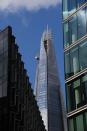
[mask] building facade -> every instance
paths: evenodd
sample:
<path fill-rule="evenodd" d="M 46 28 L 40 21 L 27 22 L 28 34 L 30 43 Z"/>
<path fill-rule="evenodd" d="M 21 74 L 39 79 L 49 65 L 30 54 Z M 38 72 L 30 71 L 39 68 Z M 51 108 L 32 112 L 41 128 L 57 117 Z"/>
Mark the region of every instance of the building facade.
<path fill-rule="evenodd" d="M 70 131 L 87 131 L 87 0 L 63 0 L 63 19 L 64 45 L 64 52 L 65 70 L 65 77 L 66 99 L 67 111 L 68 129 Z"/>
<path fill-rule="evenodd" d="M 33 94 L 33 90 L 31 89 L 31 85 L 29 81 L 29 77 L 27 76 L 27 72 L 24 67 L 24 64 L 21 58 L 21 54 L 19 53 L 17 44 L 15 44 L 15 37 L 13 36 L 11 27 L 8 27 L 6 28 L 0 32 L 0 131 L 45 131 L 45 127 L 43 124 L 42 118 L 40 114 L 39 109 L 37 105 L 37 103 Z"/>
<path fill-rule="evenodd" d="M 61 96 L 60 91 L 60 85 L 59 78 L 57 70 L 57 65 L 56 61 L 54 48 L 52 42 L 51 30 L 50 32 L 47 28 L 47 31 L 44 31 L 44 32 L 41 39 L 40 56 L 38 57 L 36 57 L 38 61 L 37 69 L 36 73 L 35 88 L 35 92 L 36 98 L 39 108 L 41 112 L 42 118 L 43 120 L 47 131 L 56 131 L 61 130 L 59 131 L 64 131 L 63 115 L 62 112 Z"/>

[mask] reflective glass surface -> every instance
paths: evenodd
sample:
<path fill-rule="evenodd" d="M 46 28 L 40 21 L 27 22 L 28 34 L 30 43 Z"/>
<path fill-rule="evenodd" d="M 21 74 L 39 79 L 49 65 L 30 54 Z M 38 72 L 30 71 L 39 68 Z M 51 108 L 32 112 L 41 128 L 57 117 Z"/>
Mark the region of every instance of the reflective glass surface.
<path fill-rule="evenodd" d="M 67 84 L 66 85 L 67 100 L 67 111 L 69 112 L 74 110 L 86 104 L 87 104 L 87 74 L 86 74 L 80 78 L 73 81 Z"/>
<path fill-rule="evenodd" d="M 69 131 L 86 131 L 87 129 L 87 121 L 86 116 L 87 118 L 87 113 L 85 111 L 84 113 L 77 116 L 73 116 L 75 117 L 69 119 L 68 121 L 69 127 Z"/>
<path fill-rule="evenodd" d="M 80 71 L 81 71 L 86 68 L 87 68 L 87 60 L 86 62 L 87 56 L 87 39 L 85 40 L 84 41 L 80 43 L 76 46 L 72 48 L 68 51 L 65 53 L 65 78 L 67 78 L 73 75 L 74 75 Z"/>
<path fill-rule="evenodd" d="M 86 25 L 87 21 L 87 8 L 84 8 L 80 10 L 75 14 L 66 22 L 64 24 L 64 46 L 65 48 L 72 44 L 81 38 L 85 35 L 87 34 L 87 23 Z"/>
<path fill-rule="evenodd" d="M 84 4 L 86 3 L 84 2 L 87 2 L 86 0 L 63 0 L 63 18 L 65 19 L 72 14 L 80 7 Z"/>

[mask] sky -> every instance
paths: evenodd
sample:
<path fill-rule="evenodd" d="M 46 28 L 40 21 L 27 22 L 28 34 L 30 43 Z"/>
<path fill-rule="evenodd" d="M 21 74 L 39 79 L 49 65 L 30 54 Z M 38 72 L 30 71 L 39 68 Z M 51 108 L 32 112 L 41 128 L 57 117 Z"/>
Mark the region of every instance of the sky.
<path fill-rule="evenodd" d="M 48 24 L 49 28 L 50 29 L 52 30 L 53 38 L 53 42 L 55 50 L 58 66 L 58 68 L 60 76 L 61 84 L 63 90 L 64 92 L 64 74 L 63 51 L 63 42 L 62 37 L 63 39 L 62 26 L 62 13 L 61 0 L 13 0 L 0 0 L 0 30 L 4 29 L 6 26 L 10 25 L 12 28 L 14 36 L 16 36 L 16 43 L 18 44 L 20 53 L 22 54 L 22 60 L 23 60 L 25 64 L 25 68 L 27 69 L 28 75 L 32 84 L 32 88 L 34 88 L 34 82 L 35 78 L 36 68 L 37 63 L 35 59 L 35 56 L 39 54 L 41 37 L 43 32 L 47 27 Z"/>

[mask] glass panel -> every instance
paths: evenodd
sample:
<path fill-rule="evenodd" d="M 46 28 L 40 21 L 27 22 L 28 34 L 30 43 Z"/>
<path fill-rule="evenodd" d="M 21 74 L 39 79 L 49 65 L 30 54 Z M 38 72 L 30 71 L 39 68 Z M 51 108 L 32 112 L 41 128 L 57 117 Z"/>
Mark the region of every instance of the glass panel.
<path fill-rule="evenodd" d="M 69 122 L 69 131 L 74 131 L 74 126 L 73 119 L 70 119 Z"/>
<path fill-rule="evenodd" d="M 78 72 L 79 70 L 79 66 L 78 53 L 78 47 L 73 48 L 70 52 L 70 59 L 71 71 L 71 75 L 72 75 Z"/>
<path fill-rule="evenodd" d="M 85 128 L 87 131 L 87 111 L 85 114 L 85 118 L 86 122 Z"/>
<path fill-rule="evenodd" d="M 68 113 L 71 109 L 71 94 L 70 96 L 71 93 L 70 92 L 71 84 L 67 85 L 66 84 L 67 96 L 67 107 Z"/>
<path fill-rule="evenodd" d="M 3 52 L 3 40 L 0 40 L 0 54 L 4 53 Z"/>
<path fill-rule="evenodd" d="M 68 0 L 68 5 L 69 15 L 71 15 L 76 9 L 76 0 Z"/>
<path fill-rule="evenodd" d="M 86 15 L 85 8 L 81 10 L 77 13 L 78 21 L 78 38 L 80 38 L 84 35 L 86 34 Z"/>
<path fill-rule="evenodd" d="M 82 83 L 83 93 L 85 101 L 85 105 L 87 102 L 87 75 L 86 75 L 82 77 Z"/>
<path fill-rule="evenodd" d="M 70 40 L 70 44 L 76 41 L 77 39 L 77 18 L 75 14 L 69 22 L 69 30 Z"/>
<path fill-rule="evenodd" d="M 64 19 L 68 17 L 68 0 L 63 0 L 63 15 Z"/>
<path fill-rule="evenodd" d="M 68 23 L 65 23 L 64 26 L 64 47 L 70 46 L 69 45 L 69 39 L 68 32 L 69 34 L 68 27 Z"/>
<path fill-rule="evenodd" d="M 85 0 L 77 0 L 77 7 L 82 6 L 80 5 L 84 4 Z"/>
<path fill-rule="evenodd" d="M 73 87 L 75 91 L 75 96 L 76 108 L 77 108 L 81 105 L 79 105 L 81 102 L 81 95 L 80 84 L 80 80 L 77 80 L 73 82 Z"/>
<path fill-rule="evenodd" d="M 80 60 L 79 58 L 80 62 L 80 70 L 85 69 L 83 68 L 87 68 L 87 59 L 86 61 L 87 57 L 87 41 L 86 41 L 82 43 L 81 42 L 79 49 L 79 54 Z"/>
<path fill-rule="evenodd" d="M 4 76 L 3 75 L 3 64 L 1 60 L 0 62 L 0 77 Z"/>
<path fill-rule="evenodd" d="M 83 115 L 80 115 L 76 117 L 76 119 L 77 131 L 84 131 L 83 119 Z"/>
<path fill-rule="evenodd" d="M 69 53 L 68 51 L 65 55 L 65 76 L 67 79 L 70 75 L 70 64 L 69 57 Z"/>

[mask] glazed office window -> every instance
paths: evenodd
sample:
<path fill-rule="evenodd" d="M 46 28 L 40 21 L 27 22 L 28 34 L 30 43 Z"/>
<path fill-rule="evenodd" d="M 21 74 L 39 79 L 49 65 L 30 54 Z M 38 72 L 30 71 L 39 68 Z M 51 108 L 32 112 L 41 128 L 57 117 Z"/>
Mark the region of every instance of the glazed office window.
<path fill-rule="evenodd" d="M 63 17 L 65 20 L 68 16 L 68 0 L 63 0 Z"/>
<path fill-rule="evenodd" d="M 77 7 L 79 7 L 85 3 L 87 1 L 85 0 L 77 0 Z"/>
<path fill-rule="evenodd" d="M 83 120 L 83 115 L 80 115 L 76 117 L 76 121 L 77 131 L 84 131 L 84 127 Z"/>
<path fill-rule="evenodd" d="M 76 9 L 76 0 L 68 0 L 68 7 L 69 15 L 71 15 Z"/>
<path fill-rule="evenodd" d="M 69 31 L 70 43 L 72 43 L 76 41 L 77 39 L 77 18 L 75 14 L 70 20 L 69 23 Z"/>
<path fill-rule="evenodd" d="M 3 61 L 0 61 L 0 77 L 4 76 L 3 75 Z"/>
<path fill-rule="evenodd" d="M 70 119 L 69 122 L 69 131 L 74 131 L 74 124 L 73 119 Z"/>
<path fill-rule="evenodd" d="M 79 63 L 78 56 L 79 58 L 78 53 L 78 46 L 76 46 L 76 47 L 70 50 L 70 60 L 71 72 L 70 71 L 71 75 L 72 75 L 76 74 L 79 70 Z"/>
<path fill-rule="evenodd" d="M 79 79 L 75 81 L 74 80 L 73 85 L 75 97 L 76 108 L 78 108 L 80 106 L 81 100 L 82 99 L 81 96 L 80 83 L 80 79 Z"/>
<path fill-rule="evenodd" d="M 0 40 L 0 56 L 3 52 L 3 40 Z"/>
<path fill-rule="evenodd" d="M 80 70 L 84 70 L 82 69 L 87 68 L 87 60 L 86 62 L 87 56 L 87 40 L 83 42 L 82 42 L 79 47 L 79 56 L 80 60 L 79 58 L 80 64 Z"/>
<path fill-rule="evenodd" d="M 87 75 L 86 75 L 82 77 L 82 83 L 83 93 L 84 97 L 83 95 L 85 103 L 87 103 Z"/>
<path fill-rule="evenodd" d="M 65 78 L 68 78 L 70 75 L 70 56 L 69 52 L 66 52 L 65 55 Z"/>
<path fill-rule="evenodd" d="M 78 39 L 85 35 L 86 33 L 86 11 L 84 7 L 82 10 L 78 11 L 77 15 L 78 23 Z"/>
<path fill-rule="evenodd" d="M 68 37 L 69 33 L 69 30 L 68 23 L 65 23 L 64 26 L 64 47 L 70 46 L 69 45 L 69 35 Z"/>
<path fill-rule="evenodd" d="M 71 87 L 72 89 L 71 84 L 67 84 L 69 85 L 66 85 L 66 92 L 67 96 L 66 94 L 67 100 L 67 110 L 68 112 L 71 111 L 71 103 L 72 105 L 71 98 Z"/>

